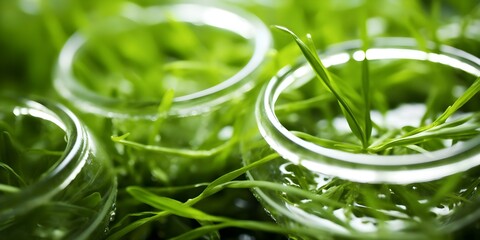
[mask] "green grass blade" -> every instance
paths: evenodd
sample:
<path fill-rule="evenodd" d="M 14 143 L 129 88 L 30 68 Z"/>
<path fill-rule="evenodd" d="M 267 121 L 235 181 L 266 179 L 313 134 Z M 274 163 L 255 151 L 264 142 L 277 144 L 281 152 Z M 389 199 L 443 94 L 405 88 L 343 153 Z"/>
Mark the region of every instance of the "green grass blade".
<path fill-rule="evenodd" d="M 285 193 L 288 195 L 293 195 L 302 197 L 306 199 L 310 199 L 317 202 L 326 205 L 324 206 L 329 206 L 341 208 L 346 206 L 342 203 L 323 196 L 304 189 L 300 189 L 300 188 L 272 182 L 254 180 L 256 181 L 243 180 L 241 181 L 233 181 L 225 183 L 223 187 L 234 188 L 258 188 L 271 190 L 280 192 Z M 321 212 L 321 209 L 317 210 Z"/>
<path fill-rule="evenodd" d="M 300 110 L 311 108 L 317 105 L 331 101 L 333 98 L 333 96 L 324 94 L 325 95 L 315 96 L 315 97 L 304 100 L 287 103 L 282 104 L 275 107 L 275 111 L 277 115 L 285 113 L 288 113 Z"/>
<path fill-rule="evenodd" d="M 137 149 L 145 151 L 150 151 L 154 152 L 165 153 L 175 155 L 186 157 L 196 158 L 209 157 L 221 152 L 229 147 L 233 144 L 233 139 L 232 141 L 228 141 L 214 148 L 207 150 L 196 150 L 177 148 L 164 147 L 160 146 L 152 145 L 147 145 L 139 143 L 132 141 L 126 140 L 126 137 L 128 137 L 129 133 L 119 136 L 112 136 L 111 139 L 112 141 Z"/>
<path fill-rule="evenodd" d="M 478 115 L 469 115 L 469 116 L 462 118 L 456 120 L 451 122 L 447 122 L 437 126 L 429 128 L 429 129 L 415 133 L 415 134 L 397 138 L 386 140 L 378 145 L 374 146 L 375 145 L 370 146 L 369 151 L 375 152 L 379 152 L 391 147 L 409 145 L 417 144 L 423 142 L 427 141 L 431 139 L 461 139 L 470 138 L 476 136 L 480 133 L 480 123 L 478 119 Z"/>
<path fill-rule="evenodd" d="M 211 182 L 207 187 L 194 201 L 197 201 L 207 196 L 209 196 L 221 190 L 217 187 L 235 179 L 244 174 L 249 170 L 259 166 L 275 159 L 279 157 L 278 154 L 274 153 L 267 156 L 257 161 L 250 164 L 237 169 L 223 175 Z"/>
<path fill-rule="evenodd" d="M 16 187 L 10 185 L 2 184 L 0 182 L 0 192 L 11 193 L 15 193 L 20 191 L 20 189 Z"/>
<path fill-rule="evenodd" d="M 141 226 L 147 223 L 155 220 L 158 219 L 158 215 L 153 215 L 155 216 L 145 217 L 147 218 L 142 218 L 131 223 L 126 226 L 122 227 L 117 227 L 122 229 L 117 230 L 119 231 L 110 232 L 109 236 L 105 239 L 109 240 L 113 240 L 124 239 L 124 236 Z M 129 216 L 127 216 L 123 219 L 125 219 Z"/>
<path fill-rule="evenodd" d="M 365 145 L 362 147 L 366 148 L 370 139 L 372 131 L 372 123 L 370 114 L 371 108 L 371 97 L 370 90 L 371 88 L 370 83 L 369 62 L 366 55 L 367 51 L 369 48 L 369 44 L 368 31 L 367 20 L 368 2 L 365 1 L 362 14 L 360 14 L 362 19 L 361 18 L 360 30 L 362 42 L 362 49 L 365 55 L 364 59 L 362 61 L 362 89 L 363 101 L 364 129 L 364 133 L 362 143 Z"/>
<path fill-rule="evenodd" d="M 443 123 L 451 116 L 474 96 L 480 91 L 480 75 L 469 88 L 455 101 L 452 105 L 447 108 L 445 112 L 432 123 L 435 126 L 439 124 Z"/>
<path fill-rule="evenodd" d="M 203 212 L 174 199 L 165 197 L 159 196 L 148 191 L 140 187 L 127 187 L 127 192 L 133 197 L 138 200 L 155 208 L 160 210 L 167 211 L 178 216 L 187 218 L 191 218 L 203 221 L 220 221 L 224 220 L 223 218 L 210 215 Z"/>
<path fill-rule="evenodd" d="M 147 190 L 153 193 L 163 195 L 170 194 L 187 191 L 193 191 L 194 189 L 203 188 L 207 187 L 209 183 L 198 183 L 189 185 L 174 186 L 154 187 L 143 187 L 143 189 Z"/>
<path fill-rule="evenodd" d="M 342 142 L 316 137 L 304 132 L 295 131 L 291 131 L 294 135 L 300 138 L 319 145 L 328 148 L 336 149 L 348 152 L 355 152 L 357 153 L 362 151 L 363 149 L 361 146 L 354 144 L 346 142 Z"/>
<path fill-rule="evenodd" d="M 286 28 L 281 26 L 274 26 L 275 28 L 287 33 L 292 36 L 316 74 L 320 79 L 335 96 L 340 105 L 346 119 L 353 133 L 362 141 L 362 145 L 366 146 L 365 140 L 366 136 L 357 118 L 349 104 L 346 102 L 348 102 L 333 86 L 328 71 L 323 64 L 316 53 L 316 49 L 311 49 L 297 36 L 293 32 Z"/>
<path fill-rule="evenodd" d="M 271 154 L 260 160 L 248 165 L 223 175 L 215 180 L 209 184 L 205 190 L 198 196 L 194 198 L 187 201 L 183 206 L 190 206 L 203 199 L 223 189 L 219 186 L 240 176 L 249 170 L 258 166 L 266 163 L 274 159 L 278 158 L 278 154 Z M 108 240 L 113 240 L 120 239 L 124 236 L 130 232 L 143 225 L 147 223 L 168 215 L 172 213 L 166 211 L 162 211 L 153 216 L 141 219 L 138 220 L 124 227 L 121 226 L 121 223 L 117 224 L 116 228 L 122 228 L 115 232 L 108 237 Z M 135 191 L 135 187 L 131 187 L 130 192 L 131 190 Z M 124 221 L 128 216 L 121 220 Z M 130 216 L 134 216 L 131 213 Z M 123 136 L 117 137 L 122 138 Z M 155 194 L 151 193 L 155 196 Z"/>
<path fill-rule="evenodd" d="M 163 96 L 160 104 L 157 111 L 157 118 L 153 124 L 152 127 L 152 131 L 149 137 L 149 144 L 154 144 L 159 133 L 161 126 L 163 122 L 167 116 L 168 112 L 170 109 L 173 102 L 174 96 L 175 93 L 173 89 L 168 89 L 164 94 Z"/>
<path fill-rule="evenodd" d="M 9 165 L 1 161 L 3 161 L 8 160 L 6 159 L 1 159 L 4 158 L 9 158 L 13 157 L 8 153 L 12 150 L 14 151 L 14 154 L 19 154 L 20 151 L 25 151 L 21 149 L 20 150 L 20 146 L 17 146 L 9 132 L 3 131 L 4 132 L 0 132 L 0 168 L 2 168 L 11 173 L 19 182 L 21 186 L 26 186 L 26 183 L 24 179 Z M 10 161 L 17 158 L 17 156 L 16 156 L 12 158 L 14 159 L 9 159 Z"/>
<path fill-rule="evenodd" d="M 269 232 L 287 235 L 292 234 L 297 234 L 301 232 L 304 236 L 315 237 L 314 231 L 307 229 L 292 229 L 289 227 L 285 227 L 274 223 L 262 222 L 258 221 L 236 220 L 232 220 L 230 221 L 213 225 L 210 225 L 197 228 L 186 233 L 170 239 L 171 240 L 184 240 L 199 239 L 203 236 L 211 232 L 220 230 L 226 228 L 230 227 L 234 227 L 252 230 Z"/>

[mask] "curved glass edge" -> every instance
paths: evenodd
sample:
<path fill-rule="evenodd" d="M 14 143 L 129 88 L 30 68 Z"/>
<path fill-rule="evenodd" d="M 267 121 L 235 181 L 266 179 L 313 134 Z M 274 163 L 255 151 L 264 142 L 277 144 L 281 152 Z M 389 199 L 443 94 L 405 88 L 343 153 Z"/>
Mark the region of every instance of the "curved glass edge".
<path fill-rule="evenodd" d="M 257 100 L 256 107 L 256 119 L 258 128 L 265 141 L 284 158 L 296 164 L 300 164 L 311 170 L 357 182 L 406 184 L 410 183 L 431 181 L 472 168 L 480 164 L 480 136 L 468 141 L 463 144 L 432 152 L 429 156 L 422 154 L 417 154 L 393 156 L 383 156 L 347 153 L 337 150 L 325 148 L 298 138 L 288 131 L 279 121 L 274 112 L 274 105 L 280 94 L 286 87 L 291 85 L 295 79 L 314 75 L 307 63 L 303 61 L 293 67 L 289 66 L 281 70 L 263 89 Z M 370 59 L 411 59 L 435 62 L 457 68 L 473 75 L 480 76 L 480 59 L 461 50 L 446 46 L 440 46 L 440 53 L 426 52 L 416 49 L 416 40 L 408 38 L 380 38 L 373 41 L 370 49 L 365 54 L 361 49 L 361 41 L 357 40 L 343 43 L 333 46 L 320 55 L 325 57 L 323 61 L 326 67 L 345 63 L 359 54 Z M 379 53 L 384 50 L 390 51 L 386 56 Z M 429 47 L 435 47 L 434 43 L 429 43 Z"/>
<path fill-rule="evenodd" d="M 86 161 L 86 157 L 84 157 L 86 133 L 79 121 L 70 111 L 61 106 L 45 102 L 39 102 L 31 100 L 25 100 L 11 100 L 10 103 L 15 105 L 14 114 L 19 115 L 28 115 L 49 121 L 61 128 L 66 134 L 68 141 L 63 154 L 59 159 L 55 166 L 48 172 L 37 182 L 27 187 L 15 195 L 0 198 L 0 206 L 2 206 L 2 212 L 0 212 L 0 219 L 6 219 L 12 215 L 25 212 L 41 204 L 66 187 L 76 176 L 81 170 Z"/>
<path fill-rule="evenodd" d="M 24 188 L 19 192 L 8 196 L 0 197 L 0 221 L 3 222 L 15 221 L 16 216 L 26 214 L 35 209 L 42 206 L 56 196 L 64 191 L 73 191 L 68 188 L 74 181 L 78 182 L 86 179 L 78 179 L 84 169 L 101 168 L 97 171 L 111 171 L 107 161 L 108 159 L 103 151 L 96 146 L 93 137 L 74 114 L 64 106 L 45 100 L 11 99 L 6 99 L 0 98 L 3 104 L 10 104 L 14 115 L 26 115 L 50 122 L 56 125 L 65 132 L 67 141 L 63 154 L 59 158 L 55 165 L 50 168 L 38 181 Z M 80 225 L 81 229 L 68 236 L 77 239 L 91 239 L 93 236 L 104 237 L 114 209 L 116 199 L 117 181 L 112 171 L 106 176 L 101 176 L 108 181 L 102 182 L 102 196 L 98 206 L 99 212 L 93 215 L 88 221 L 88 225 Z M 92 157 L 96 158 L 101 157 L 101 162 L 92 161 Z M 7 236 L 10 232 L 6 232 Z"/>
<path fill-rule="evenodd" d="M 206 25 L 224 29 L 239 35 L 249 41 L 253 46 L 253 54 L 245 66 L 238 72 L 218 85 L 187 95 L 174 98 L 169 114 L 177 116 L 188 116 L 203 113 L 220 104 L 238 97 L 253 88 L 255 84 L 252 80 L 257 73 L 258 68 L 262 65 L 272 44 L 272 38 L 269 30 L 262 21 L 255 16 L 242 10 L 218 5 L 202 5 L 185 2 L 181 3 L 146 7 L 142 8 L 131 3 L 124 6 L 123 16 L 141 23 L 152 24 L 165 21 L 166 17 L 173 15 L 179 21 Z M 131 102 L 100 96 L 76 82 L 72 72 L 73 61 L 76 53 L 87 40 L 79 33 L 75 33 L 66 43 L 60 53 L 55 71 L 54 86 L 63 97 L 73 102 L 78 107 L 87 112 L 111 118 L 125 118 L 156 119 L 157 109 L 160 102 Z"/>

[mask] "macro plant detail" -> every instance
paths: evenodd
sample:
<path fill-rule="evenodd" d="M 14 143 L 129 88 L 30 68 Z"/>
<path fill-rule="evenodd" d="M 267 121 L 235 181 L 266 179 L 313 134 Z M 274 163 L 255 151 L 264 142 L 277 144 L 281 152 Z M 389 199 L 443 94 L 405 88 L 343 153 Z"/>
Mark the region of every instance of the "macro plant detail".
<path fill-rule="evenodd" d="M 480 237 L 479 222 L 480 103 L 480 5 L 474 1 L 437 0 L 371 1 L 216 0 L 212 1 L 131 0 L 95 1 L 15 0 L 0 3 L 0 71 L 0 237 L 20 239 L 256 239 L 470 239 Z"/>

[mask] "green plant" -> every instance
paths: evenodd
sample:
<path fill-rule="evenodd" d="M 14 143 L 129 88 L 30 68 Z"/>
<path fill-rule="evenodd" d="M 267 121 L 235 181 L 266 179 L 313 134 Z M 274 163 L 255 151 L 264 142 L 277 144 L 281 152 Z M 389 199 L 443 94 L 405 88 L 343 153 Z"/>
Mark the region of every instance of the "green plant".
<path fill-rule="evenodd" d="M 389 129 L 381 128 L 379 124 L 372 121 L 370 116 L 371 108 L 370 91 L 371 87 L 369 82 L 368 61 L 366 57 L 362 60 L 362 82 L 360 91 L 346 86 L 345 82 L 353 81 L 330 77 L 332 73 L 322 64 L 313 45 L 308 46 L 298 37 L 294 33 L 283 27 L 277 28 L 292 35 L 317 76 L 334 96 L 334 100 L 338 102 L 353 134 L 359 139 L 361 146 L 349 145 L 340 142 L 332 143 L 332 139 L 319 139 L 306 133 L 296 132 L 297 135 L 330 148 L 335 145 L 347 147 L 352 149 L 341 149 L 351 152 L 356 152 L 360 151 L 377 154 L 391 153 L 394 148 L 408 148 L 414 151 L 425 152 L 432 149 L 425 150 L 418 144 L 429 145 L 429 141 L 436 142 L 440 139 L 450 139 L 453 143 L 474 137 L 479 134 L 480 124 L 477 112 L 473 111 L 462 117 L 452 118 L 459 109 L 473 98 L 480 90 L 480 77 L 473 81 L 463 94 L 459 97 L 440 114 L 433 114 L 434 119 L 427 119 L 431 113 L 428 109 L 438 109 L 435 101 L 429 101 L 421 126 L 403 126 L 399 129 Z M 372 127 L 376 125 L 377 137 L 370 142 Z M 438 94 L 439 89 L 432 88 L 430 95 Z M 365 53 L 368 47 L 365 43 L 369 39 L 363 39 Z M 443 81 L 438 84 L 448 84 Z M 313 42 L 309 36 L 309 43 Z M 445 86 L 439 86 L 438 88 L 445 88 Z M 361 92 L 361 97 L 357 92 Z M 426 121 L 431 122 L 426 125 Z"/>
<path fill-rule="evenodd" d="M 454 86 L 443 80 L 457 77 L 439 67 L 429 84 L 433 87 L 425 103 L 426 111 L 419 124 L 399 127 L 384 127 L 373 114 L 383 114 L 397 105 L 383 96 L 378 89 L 388 90 L 388 94 L 396 94 L 396 83 L 410 85 L 409 90 L 422 90 L 424 86 L 410 79 L 412 72 L 422 72 L 426 69 L 409 63 L 405 67 L 389 66 L 399 71 L 382 72 L 366 59 L 346 70 L 325 68 L 317 55 L 312 42 L 322 51 L 332 44 L 359 37 L 364 40 L 363 51 L 369 48 L 369 38 L 381 36 L 410 36 L 415 38 L 420 48 L 427 51 L 429 39 L 437 44 L 444 43 L 465 49 L 477 56 L 479 52 L 478 40 L 469 38 L 468 26 L 479 19 L 479 5 L 474 1 L 363 1 L 296 1 L 290 0 L 268 1 L 246 1 L 226 0 L 227 4 L 241 5 L 260 16 L 266 23 L 286 26 L 300 35 L 309 31 L 317 38 L 299 45 L 321 80 L 308 85 L 308 95 L 293 91 L 282 95 L 275 112 L 295 136 L 324 147 L 354 153 L 377 155 L 399 155 L 434 151 L 478 136 L 479 123 L 478 106 L 479 79 L 472 79 L 460 98 L 444 97 Z M 186 164 L 175 173 L 149 160 L 162 156 L 184 157 L 193 161 L 212 158 L 218 160 L 226 157 L 221 152 L 234 153 L 229 159 L 233 164 L 223 170 L 238 168 L 240 163 L 236 147 L 243 134 L 242 120 L 231 126 L 234 133 L 228 141 L 219 143 L 217 133 L 232 119 L 239 119 L 250 104 L 249 99 L 240 101 L 238 108 L 220 112 L 207 118 L 197 118 L 190 121 L 167 120 L 159 116 L 149 128 L 138 128 L 135 123 L 112 121 L 97 121 L 84 116 L 84 122 L 97 127 L 96 134 L 115 133 L 104 140 L 116 146 L 108 149 L 116 160 L 118 177 L 122 178 L 118 200 L 127 204 L 118 206 L 116 220 L 112 223 L 111 238 L 147 238 L 152 235 L 159 237 L 200 237 L 207 234 L 211 239 L 221 238 L 222 234 L 209 234 L 225 227 L 254 229 L 295 236 L 304 232 L 306 236 L 317 237 L 317 233 L 310 229 L 277 227 L 269 222 L 260 224 L 261 217 L 252 214 L 246 222 L 234 210 L 228 218 L 207 207 L 208 203 L 231 206 L 238 192 L 249 194 L 249 187 L 291 196 L 285 199 L 293 204 L 305 199 L 315 199 L 306 208 L 315 209 L 326 203 L 336 206 L 322 213 L 340 223 L 329 211 L 345 207 L 352 213 L 361 213 L 381 219 L 389 218 L 384 212 L 355 207 L 355 202 L 401 210 L 394 206 L 387 206 L 374 196 L 380 193 L 391 199 L 400 196 L 410 207 L 406 214 L 426 206 L 410 201 L 423 193 L 439 192 L 429 204 L 438 203 L 441 196 L 448 195 L 448 205 L 466 201 L 478 182 L 464 182 L 456 176 L 440 184 L 426 184 L 417 192 L 400 187 L 392 188 L 396 194 L 390 194 L 389 186 L 379 184 L 372 187 L 364 187 L 337 179 L 319 188 L 314 181 L 318 176 L 299 166 L 288 165 L 289 172 L 284 178 L 293 182 L 273 183 L 243 180 L 244 171 L 280 161 L 277 155 L 272 155 L 266 160 L 226 175 L 211 183 L 203 183 L 226 173 L 222 171 L 208 173 L 198 184 L 182 186 L 192 178 L 185 173 L 190 165 Z M 240 68 L 250 54 L 240 39 L 231 45 L 196 33 L 200 29 L 171 20 L 162 26 L 168 28 L 150 35 L 153 26 L 137 28 L 117 39 L 113 36 L 96 39 L 74 67 L 76 73 L 84 78 L 88 85 L 104 94 L 128 100 L 155 100 L 163 97 L 161 106 L 153 105 L 161 116 L 167 115 L 174 98 L 214 85 Z M 9 37 L 0 38 L 0 94 L 30 95 L 35 94 L 58 100 L 50 85 L 50 68 L 69 34 L 78 28 L 96 25 L 105 16 L 119 13 L 118 6 L 124 2 L 71 1 L 67 3 L 46 0 L 42 1 L 7 1 L 0 3 L 0 35 Z M 37 177 L 33 168 L 19 171 L 15 164 L 19 158 L 41 158 L 38 169 L 48 168 L 58 156 L 60 148 L 28 149 L 24 144 L 34 130 L 34 125 L 27 125 L 25 135 L 16 136 L 6 124 L 0 124 L 0 153 L 0 196 L 16 193 Z M 263 80 L 268 79 L 284 66 L 295 62 L 299 47 L 290 40 L 291 36 L 280 31 L 273 31 L 277 50 L 272 50 L 272 61 L 262 74 Z M 437 32 L 448 23 L 461 24 L 459 38 L 443 39 Z M 177 31 L 182 38 L 165 40 L 161 46 L 153 44 L 152 39 L 161 38 L 165 31 Z M 334 119 L 342 118 L 351 128 L 340 133 L 332 128 Z M 322 131 L 314 128 L 318 122 L 318 112 L 324 113 L 327 120 Z M 451 194 L 455 184 L 467 184 L 469 190 L 459 194 Z M 162 136 L 174 136 L 181 146 L 173 146 L 170 141 L 161 141 Z M 209 61 L 198 61 L 206 53 L 214 53 Z M 294 120 L 294 114 L 306 114 L 301 123 Z M 140 5 L 149 5 L 157 1 L 137 0 Z M 386 77 L 394 79 L 391 84 L 378 81 Z M 255 141 L 250 147 L 269 148 Z M 135 26 L 133 22 L 123 21 L 122 27 Z M 168 77 L 171 81 L 158 83 L 157 79 Z M 420 215 L 428 219 L 428 211 L 419 211 Z M 123 77 L 122 84 L 116 84 L 113 79 Z M 85 202 L 94 201 L 97 195 L 92 194 Z M 189 80 L 188 88 L 179 82 Z M 206 123 L 211 121 L 221 123 L 213 126 Z M 122 150 L 123 156 L 115 155 L 118 149 Z M 37 10 L 28 13 L 26 6 Z M 161 57 L 164 49 L 169 58 Z M 99 52 L 102 60 L 93 58 Z M 65 205 L 64 211 L 75 211 Z M 218 59 L 225 60 L 228 64 L 218 63 Z M 249 199 L 249 204 L 256 204 L 255 199 Z M 141 159 L 145 164 L 132 163 Z M 229 33 L 213 32 L 217 36 Z"/>

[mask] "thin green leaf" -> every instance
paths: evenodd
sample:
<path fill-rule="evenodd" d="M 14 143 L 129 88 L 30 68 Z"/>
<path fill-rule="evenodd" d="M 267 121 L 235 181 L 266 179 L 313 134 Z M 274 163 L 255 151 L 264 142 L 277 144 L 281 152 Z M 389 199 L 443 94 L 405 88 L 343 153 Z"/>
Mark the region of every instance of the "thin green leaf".
<path fill-rule="evenodd" d="M 212 156 L 221 152 L 229 147 L 233 144 L 233 139 L 232 141 L 228 141 L 214 148 L 207 150 L 196 150 L 176 148 L 172 148 L 153 145 L 147 145 L 132 141 L 126 140 L 126 137 L 128 137 L 128 133 L 121 136 L 112 136 L 111 139 L 113 141 L 137 149 L 145 151 L 150 151 L 164 153 L 181 156 L 185 157 L 198 158 L 207 157 Z"/>
<path fill-rule="evenodd" d="M 272 182 L 255 180 L 255 181 L 244 180 L 240 181 L 231 181 L 226 183 L 221 187 L 236 188 L 258 188 L 271 190 L 280 192 L 285 193 L 288 195 L 293 195 L 302 197 L 306 199 L 310 199 L 326 206 L 330 206 L 336 208 L 346 207 L 343 203 L 333 200 L 322 195 L 317 194 L 305 189 L 300 189 L 300 188 Z M 321 211 L 321 209 L 318 210 Z"/>
<path fill-rule="evenodd" d="M 306 140 L 310 142 L 315 143 L 321 146 L 334 149 L 338 149 L 343 151 L 352 152 L 360 152 L 363 150 L 362 146 L 357 145 L 346 142 L 341 142 L 328 139 L 321 138 L 305 133 L 306 132 L 291 131 L 294 135 L 298 137 Z"/>
<path fill-rule="evenodd" d="M 64 153 L 64 151 L 58 151 L 43 149 L 27 149 L 26 151 L 30 153 L 37 154 L 52 156 L 62 156 Z"/>
<path fill-rule="evenodd" d="M 8 165 L 2 162 L 0 162 L 0 168 L 2 168 L 6 170 L 15 176 L 20 182 L 22 186 L 26 186 L 26 184 L 22 177 L 13 169 Z"/>
<path fill-rule="evenodd" d="M 445 197 L 451 195 L 459 185 L 458 184 L 462 181 L 463 177 L 463 174 L 454 174 L 456 175 L 449 176 L 447 180 L 442 182 L 442 186 L 436 186 L 434 193 L 436 193 L 429 199 L 428 204 L 431 206 L 435 206 L 439 204 L 443 201 L 444 201 Z M 468 199 L 462 198 L 455 194 L 453 194 L 453 198 L 454 196 L 456 201 L 457 200 L 461 199 L 461 201 L 470 202 L 470 200 Z"/>
<path fill-rule="evenodd" d="M 452 105 L 447 108 L 445 112 L 432 123 L 433 126 L 443 123 L 451 116 L 474 96 L 480 91 L 480 75 L 469 88 L 455 101 Z"/>
<path fill-rule="evenodd" d="M 350 127 L 353 133 L 362 141 L 362 145 L 366 146 L 366 143 L 364 141 L 366 138 L 365 132 L 362 129 L 360 124 L 348 102 L 333 86 L 328 71 L 318 57 L 315 49 L 311 49 L 297 36 L 293 32 L 286 28 L 281 26 L 274 26 L 275 28 L 287 33 L 292 36 L 316 74 L 320 79 L 335 96 L 340 105 Z"/>
<path fill-rule="evenodd" d="M 118 136 L 111 136 L 111 140 L 115 142 L 119 142 L 126 139 L 131 133 L 125 133 L 125 134 Z"/>
<path fill-rule="evenodd" d="M 369 47 L 368 28 L 367 24 L 367 20 L 368 2 L 366 1 L 362 10 L 362 14 L 360 14 L 362 18 L 360 30 L 361 34 L 362 44 L 362 49 L 365 55 L 362 61 L 362 86 L 363 104 L 364 126 L 364 136 L 363 134 L 364 139 L 362 141 L 364 149 L 366 148 L 370 139 L 372 131 L 372 123 L 370 114 L 371 108 L 370 83 L 369 62 L 366 54 Z"/>
<path fill-rule="evenodd" d="M 236 178 L 240 176 L 245 173 L 245 172 L 262 164 L 264 164 L 274 159 L 278 158 L 278 154 L 271 154 L 260 160 L 228 173 L 225 174 L 215 180 L 209 184 L 207 188 L 198 196 L 192 199 L 190 199 L 183 205 L 190 206 L 209 196 L 214 194 L 222 189 L 218 187 L 218 186 Z M 109 236 L 108 240 L 120 239 L 124 236 L 130 232 L 143 225 L 147 223 L 166 216 L 172 213 L 167 211 L 163 211 L 158 213 L 154 216 L 138 220 L 122 228 Z M 118 229 L 122 224 L 117 224 Z M 126 216 L 122 221 L 126 220 L 128 216 Z M 131 213 L 129 216 L 133 216 Z"/>
<path fill-rule="evenodd" d="M 315 96 L 315 97 L 304 100 L 281 104 L 282 105 L 275 106 L 275 112 L 278 114 L 286 113 L 300 110 L 305 109 L 311 108 L 322 103 L 327 102 L 333 99 L 333 96 L 324 94 L 326 95 Z"/>
<path fill-rule="evenodd" d="M 416 152 L 421 153 L 427 155 L 429 154 L 429 151 L 417 145 L 406 145 L 405 147 Z"/>
<path fill-rule="evenodd" d="M 382 151 L 388 148 L 396 146 L 409 145 L 417 144 L 431 139 L 459 139 L 470 138 L 476 136 L 480 133 L 480 124 L 476 118 L 471 115 L 464 118 L 461 118 L 455 121 L 445 123 L 417 133 L 415 134 L 397 138 L 392 139 L 382 142 L 378 145 L 373 145 L 369 147 L 369 151 L 376 152 Z M 471 120 L 467 123 L 466 120 Z"/>
<path fill-rule="evenodd" d="M 171 240 L 185 240 L 198 239 L 207 234 L 211 232 L 220 230 L 226 228 L 230 227 L 234 227 L 253 230 L 269 232 L 288 235 L 301 233 L 303 236 L 307 236 L 311 238 L 315 238 L 317 234 L 313 229 L 303 228 L 291 228 L 278 225 L 279 224 L 265 222 L 255 221 L 236 220 L 232 220 L 227 222 L 211 225 L 200 227 L 178 236 L 170 239 Z"/>
<path fill-rule="evenodd" d="M 10 185 L 2 184 L 0 182 L 0 192 L 11 193 L 15 193 L 20 191 L 20 189 L 16 187 Z"/>
<path fill-rule="evenodd" d="M 203 198 L 211 195 L 219 191 L 218 186 L 226 183 L 235 179 L 244 174 L 249 170 L 278 158 L 280 156 L 279 155 L 275 153 L 267 156 L 255 162 L 249 164 L 238 169 L 232 171 L 221 176 L 210 183 L 207 187 L 194 201 L 197 201 Z"/>
<path fill-rule="evenodd" d="M 167 116 L 173 102 L 174 97 L 174 93 L 175 93 L 173 89 L 168 89 L 164 94 L 163 96 L 160 104 L 157 111 L 157 118 L 153 124 L 152 127 L 152 131 L 150 135 L 149 142 L 149 144 L 154 144 L 159 133 L 162 124 Z"/>
<path fill-rule="evenodd" d="M 450 106 L 434 121 L 431 124 L 415 129 L 408 133 L 403 136 L 406 136 L 413 135 L 423 131 L 425 131 L 441 124 L 445 123 L 445 121 L 453 115 L 459 109 L 473 97 L 480 91 L 480 75 L 469 88 Z"/>
<path fill-rule="evenodd" d="M 148 191 L 140 187 L 127 187 L 127 191 L 130 195 L 136 199 L 157 209 L 167 211 L 176 215 L 187 218 L 191 218 L 204 221 L 222 221 L 223 218 L 212 216 L 201 211 L 186 205 L 186 204 L 171 198 L 159 196 Z"/>
<path fill-rule="evenodd" d="M 154 193 L 157 194 L 167 194 L 176 193 L 184 191 L 190 191 L 197 188 L 203 188 L 207 187 L 209 183 L 198 183 L 196 184 L 186 185 L 180 186 L 176 186 L 156 187 L 143 187 L 144 189 Z"/>
<path fill-rule="evenodd" d="M 433 2 L 431 5 L 430 14 L 431 16 L 428 21 L 430 30 L 431 37 L 436 44 L 439 45 L 440 41 L 437 35 L 438 33 L 438 28 L 440 23 L 441 15 L 441 2 L 438 0 L 433 0 Z"/>
<path fill-rule="evenodd" d="M 23 151 L 23 149 L 20 149 L 20 146 L 17 146 L 9 132 L 4 131 L 0 133 L 0 158 L 5 157 L 11 157 L 9 156 L 1 156 L 10 151 L 8 150 L 14 150 L 17 154 L 19 151 Z M 2 168 L 11 173 L 19 182 L 21 186 L 26 186 L 26 183 L 24 179 L 11 167 L 7 164 L 3 162 L 0 162 L 0 168 Z M 6 149 L 6 152 L 5 150 L 1 149 Z"/>
<path fill-rule="evenodd" d="M 123 239 L 125 235 L 126 235 L 132 231 L 145 224 L 152 221 L 156 220 L 160 217 L 164 217 L 162 215 L 158 214 L 159 215 L 149 216 L 151 217 L 142 218 L 131 223 L 126 226 L 122 226 L 117 224 L 116 228 L 121 228 L 117 231 L 111 231 L 108 237 L 107 236 L 107 240 L 112 240 Z M 129 214 L 124 218 L 122 222 L 128 218 L 129 216 L 133 216 L 138 214 Z"/>

